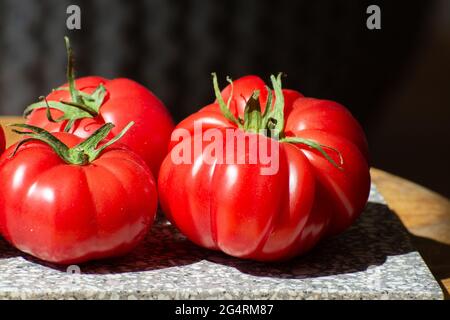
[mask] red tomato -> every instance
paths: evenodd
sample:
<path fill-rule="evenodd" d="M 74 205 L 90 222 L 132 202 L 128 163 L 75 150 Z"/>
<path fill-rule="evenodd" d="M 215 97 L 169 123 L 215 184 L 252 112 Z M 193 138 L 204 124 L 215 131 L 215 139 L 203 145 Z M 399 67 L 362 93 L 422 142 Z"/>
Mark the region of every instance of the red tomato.
<path fill-rule="evenodd" d="M 90 260 L 121 255 L 129 251 L 139 243 L 147 233 L 155 217 L 157 205 L 156 183 L 148 167 L 142 159 L 123 145 L 108 146 L 97 158 L 88 163 L 77 165 L 67 163 L 48 144 L 38 141 L 29 141 L 19 147 L 13 157 L 10 157 L 17 145 L 10 147 L 0 158 L 0 230 L 5 239 L 20 250 L 46 261 L 62 264 L 80 263 Z M 57 133 L 54 135 L 69 147 L 77 146 L 83 139 L 68 133 Z"/>
<path fill-rule="evenodd" d="M 5 138 L 3 130 L 1 126 L 0 127 L 0 155 L 2 154 L 5 148 Z"/>
<path fill-rule="evenodd" d="M 35 104 L 34 108 L 30 108 L 26 111 L 28 124 L 41 127 L 51 132 L 61 132 L 66 131 L 84 138 L 106 123 L 112 123 L 116 125 L 111 133 L 112 137 L 123 129 L 131 121 L 135 121 L 134 125 L 123 139 L 122 143 L 141 156 L 151 169 L 154 175 L 158 175 L 159 167 L 167 152 L 167 148 L 174 125 L 169 113 L 161 101 L 151 92 L 143 86 L 130 79 L 122 78 L 111 80 L 95 76 L 76 79 L 74 83 L 75 91 L 92 95 L 100 85 L 104 88 L 104 95 L 97 100 L 98 104 L 90 114 L 71 106 L 66 106 L 66 116 L 76 120 L 73 125 L 68 131 L 68 118 L 55 122 L 50 121 L 45 107 L 45 103 Z M 57 109 L 53 102 L 73 102 L 72 93 L 68 90 L 73 72 L 69 77 L 69 83 L 64 85 L 65 89 L 53 91 L 46 98 L 50 105 L 52 118 L 56 120 L 64 115 L 63 111 Z M 70 47 L 68 45 L 69 55 L 69 67 L 71 59 Z M 86 103 L 79 103 L 85 107 Z"/>
<path fill-rule="evenodd" d="M 284 118 L 286 124 L 281 130 L 286 134 L 279 141 L 247 129 L 241 120 L 234 121 L 224 115 L 218 101 L 193 114 L 180 123 L 176 129 L 185 129 L 190 138 L 172 141 L 170 147 L 171 151 L 162 164 L 158 184 L 161 205 L 168 218 L 193 242 L 208 249 L 220 250 L 232 256 L 263 261 L 271 261 L 287 259 L 308 251 L 323 238 L 338 234 L 350 226 L 364 209 L 370 191 L 370 179 L 365 136 L 359 124 L 344 107 L 334 102 L 307 98 L 292 90 L 281 90 L 281 80 L 278 87 L 285 101 L 272 108 L 285 108 L 277 120 Z M 180 164 L 173 159 L 180 150 L 192 150 L 196 139 L 210 128 L 218 128 L 224 137 L 226 129 L 249 140 L 256 134 L 264 144 L 274 143 L 268 154 L 279 157 L 279 170 L 273 175 L 261 175 L 261 169 L 266 165 L 259 155 L 255 163 L 230 163 L 217 161 L 210 163 L 204 161 L 213 142 L 203 138 L 201 152 L 192 155 L 190 162 Z M 248 76 L 233 82 L 233 95 L 228 108 L 235 118 L 245 119 L 245 110 L 255 90 L 260 92 L 259 100 L 263 113 L 268 93 L 262 80 L 254 76 Z M 222 91 L 223 100 L 227 102 L 231 92 L 231 84 Z M 241 157 L 249 159 L 251 143 L 247 143 Z M 224 147 L 225 153 L 238 153 L 236 142 L 231 150 Z M 194 131 L 195 123 L 202 124 L 202 132 Z"/>

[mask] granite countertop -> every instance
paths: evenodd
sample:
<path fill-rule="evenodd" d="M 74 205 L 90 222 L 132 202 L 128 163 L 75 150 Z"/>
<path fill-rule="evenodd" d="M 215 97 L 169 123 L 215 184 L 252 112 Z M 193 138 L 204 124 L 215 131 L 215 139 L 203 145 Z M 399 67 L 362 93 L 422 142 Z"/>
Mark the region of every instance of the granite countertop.
<path fill-rule="evenodd" d="M 437 299 L 443 299 L 442 290 L 417 251 L 411 245 L 406 230 L 396 216 L 389 210 L 380 194 L 372 187 L 370 200 L 365 211 L 356 223 L 342 235 L 325 241 L 305 256 L 283 263 L 265 264 L 235 259 L 218 252 L 201 249 L 187 240 L 165 221 L 158 221 L 145 241 L 127 256 L 75 266 L 63 267 L 43 263 L 14 249 L 0 239 L 0 298 L 5 299 L 203 299 L 207 298 L 226 299 Z"/>

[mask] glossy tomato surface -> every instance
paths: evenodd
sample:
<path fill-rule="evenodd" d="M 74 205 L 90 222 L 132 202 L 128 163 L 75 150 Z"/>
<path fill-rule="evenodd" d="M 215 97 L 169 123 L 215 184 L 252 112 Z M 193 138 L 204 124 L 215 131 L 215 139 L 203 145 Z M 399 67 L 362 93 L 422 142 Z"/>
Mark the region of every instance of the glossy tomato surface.
<path fill-rule="evenodd" d="M 169 113 L 161 101 L 151 92 L 143 86 L 132 80 L 124 78 L 109 80 L 101 77 L 91 76 L 76 79 L 75 83 L 77 90 L 90 94 L 101 84 L 106 88 L 106 95 L 97 117 L 77 120 L 74 126 L 69 132 L 83 138 L 90 136 L 93 132 L 107 122 L 114 123 L 115 127 L 110 133 L 110 137 L 117 135 L 128 123 L 134 120 L 135 124 L 123 138 L 121 142 L 144 159 L 156 177 L 158 173 L 159 167 L 167 152 L 167 148 L 174 125 Z M 55 123 L 48 120 L 45 108 L 35 110 L 28 116 L 27 124 L 41 127 L 51 132 L 63 132 L 68 121 Z M 71 101 L 70 94 L 68 90 L 56 90 L 47 96 L 47 101 Z M 51 109 L 52 118 L 57 119 L 63 114 L 60 110 Z"/>
<path fill-rule="evenodd" d="M 174 162 L 174 156 L 188 145 L 194 148 L 194 142 L 200 132 L 194 130 L 195 123 L 202 124 L 202 134 L 208 129 L 217 128 L 221 131 L 233 130 L 236 135 L 253 136 L 258 134 L 243 131 L 234 123 L 223 116 L 217 101 L 182 121 L 176 128 L 189 131 L 189 139 L 172 139 L 170 146 L 170 152 L 162 164 L 158 184 L 161 205 L 168 218 L 193 242 L 209 249 L 220 250 L 232 256 L 263 261 L 274 261 L 287 259 L 303 253 L 314 247 L 321 239 L 338 234 L 350 226 L 364 209 L 370 191 L 370 181 L 367 143 L 363 130 L 347 109 L 336 102 L 302 97 L 300 93 L 293 90 L 283 90 L 284 99 L 285 132 L 287 136 L 307 139 L 322 145 L 332 159 L 338 164 L 342 158 L 341 168 L 337 168 L 318 151 L 304 144 L 273 141 L 273 147 L 269 148 L 270 154 L 279 157 L 279 167 L 275 174 L 261 175 L 261 169 L 267 165 L 260 157 L 253 164 L 226 163 L 218 161 L 211 163 L 203 161 L 213 141 L 203 141 L 201 152 L 192 156 L 192 161 L 185 163 Z M 245 105 L 255 90 L 260 90 L 260 100 L 263 110 L 267 97 L 264 81 L 255 76 L 248 76 L 234 81 L 233 95 L 230 108 L 235 117 L 244 118 Z M 232 89 L 228 86 L 222 92 L 223 99 L 227 101 Z M 244 157 L 248 157 L 250 144 L 245 145 Z M 236 143 L 233 150 L 223 149 L 238 154 Z M 263 140 L 273 140 L 262 135 L 258 135 Z"/>
<path fill-rule="evenodd" d="M 156 184 L 148 167 L 139 156 L 119 145 L 107 148 L 98 158 L 91 163 L 83 166 L 66 164 L 48 145 L 41 142 L 28 142 L 19 148 L 18 152 L 12 157 L 13 145 L 0 158 L 0 230 L 5 239 L 18 249 L 46 261 L 63 264 L 79 263 L 90 260 L 121 255 L 129 251 L 143 239 L 153 222 L 157 206 Z M 54 134 L 69 146 L 74 146 L 82 140 L 78 137 L 65 133 Z"/>

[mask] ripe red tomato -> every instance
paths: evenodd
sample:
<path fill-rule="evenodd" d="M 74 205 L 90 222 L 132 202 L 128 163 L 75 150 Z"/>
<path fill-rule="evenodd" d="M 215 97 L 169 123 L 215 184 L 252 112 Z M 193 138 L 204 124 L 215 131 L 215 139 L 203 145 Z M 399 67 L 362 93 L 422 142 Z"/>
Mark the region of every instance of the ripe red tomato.
<path fill-rule="evenodd" d="M 0 230 L 5 239 L 20 250 L 46 261 L 62 264 L 80 263 L 90 260 L 121 255 L 129 251 L 139 243 L 147 233 L 154 220 L 157 206 L 156 183 L 148 167 L 142 159 L 123 145 L 108 146 L 100 152 L 95 151 L 99 139 L 81 145 L 82 139 L 69 133 L 54 133 L 61 142 L 50 139 L 50 144 L 39 141 L 26 141 L 22 144 L 10 147 L 0 158 Z M 108 124 L 101 128 L 103 137 L 107 135 L 112 126 Z M 39 139 L 49 140 L 48 136 L 39 133 Z M 82 146 L 81 151 L 74 148 Z M 29 134 L 36 138 L 36 134 Z"/>
<path fill-rule="evenodd" d="M 46 99 L 50 107 L 50 117 L 47 113 L 45 101 L 31 105 L 25 112 L 28 124 L 44 128 L 51 132 L 69 132 L 84 138 L 106 123 L 112 123 L 116 125 L 111 133 L 112 137 L 123 129 L 130 121 L 135 121 L 134 125 L 121 142 L 143 158 L 156 177 L 161 163 L 167 152 L 167 148 L 174 125 L 170 115 L 162 102 L 151 92 L 143 86 L 132 80 L 123 78 L 110 80 L 95 76 L 85 77 L 74 80 L 72 59 L 70 46 L 67 42 L 69 58 L 68 83 L 48 95 Z M 73 105 L 61 103 L 63 101 Z"/>
<path fill-rule="evenodd" d="M 281 79 L 272 78 L 275 102 L 267 101 L 270 93 L 261 79 L 255 76 L 248 76 L 235 81 L 220 93 L 216 85 L 217 101 L 182 121 L 176 128 L 188 132 L 188 138 L 180 139 L 173 137 L 169 153 L 162 164 L 158 184 L 161 205 L 168 218 L 193 242 L 209 249 L 220 250 L 232 256 L 263 261 L 270 261 L 287 259 L 308 251 L 323 238 L 338 234 L 352 224 L 365 207 L 370 188 L 367 143 L 360 125 L 343 106 L 331 101 L 307 98 L 292 90 L 281 90 Z M 243 163 L 219 161 L 218 153 L 210 153 L 214 139 L 205 139 L 203 135 L 211 128 L 217 128 L 223 138 L 227 129 L 249 141 L 256 135 L 263 144 L 272 145 L 268 150 L 268 157 L 277 156 L 279 160 L 278 170 L 274 174 L 263 175 L 261 170 L 267 164 L 259 153 L 255 163 L 248 161 L 251 156 L 251 143 L 245 144 L 245 149 L 239 155 L 238 144 L 234 143 L 231 148 L 224 147 L 224 153 L 246 158 Z M 189 161 L 181 163 L 175 160 L 182 150 L 192 150 L 200 135 L 202 140 L 201 152 L 192 154 Z M 281 132 L 279 139 L 269 138 L 259 131 L 273 125 Z M 264 117 L 266 106 L 271 106 L 268 119 Z M 203 161 L 211 154 L 215 161 Z M 201 131 L 193 130 L 201 123 Z"/>
<path fill-rule="evenodd" d="M 5 148 L 5 138 L 3 130 L 1 126 L 0 127 L 0 155 L 2 154 Z"/>

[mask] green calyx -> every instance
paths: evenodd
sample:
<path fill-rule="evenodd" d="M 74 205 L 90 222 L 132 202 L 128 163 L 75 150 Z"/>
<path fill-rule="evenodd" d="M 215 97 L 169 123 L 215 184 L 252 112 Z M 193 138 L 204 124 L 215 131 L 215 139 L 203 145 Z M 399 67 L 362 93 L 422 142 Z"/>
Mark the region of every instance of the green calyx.
<path fill-rule="evenodd" d="M 259 98 L 260 93 L 257 89 L 246 103 L 244 114 L 244 119 L 236 118 L 230 110 L 230 106 L 233 94 L 233 83 L 229 77 L 227 80 L 231 86 L 231 92 L 227 103 L 225 103 L 218 85 L 217 75 L 212 72 L 214 90 L 221 112 L 227 119 L 234 123 L 240 128 L 246 131 L 259 132 L 266 130 L 266 131 L 282 133 L 284 126 L 284 98 L 281 85 L 281 72 L 277 78 L 271 75 L 271 79 L 276 98 L 273 108 L 272 105 L 273 100 L 272 91 L 268 88 L 268 96 L 265 107 L 264 113 L 262 113 Z"/>
<path fill-rule="evenodd" d="M 21 146 L 27 142 L 36 140 L 41 141 L 49 145 L 58 155 L 58 156 L 68 164 L 75 165 L 86 165 L 96 160 L 105 149 L 113 144 L 123 137 L 123 136 L 134 124 L 134 122 L 130 122 L 119 134 L 112 139 L 98 147 L 99 143 L 106 138 L 114 127 L 113 123 L 107 123 L 97 130 L 88 138 L 74 147 L 70 148 L 60 140 L 44 129 L 35 126 L 24 124 L 12 124 L 11 127 L 22 128 L 27 130 L 25 131 L 14 129 L 12 131 L 18 134 L 28 136 L 18 143 L 10 157 L 14 157 Z"/>
<path fill-rule="evenodd" d="M 68 37 L 64 37 L 68 59 L 67 69 L 66 74 L 68 83 L 68 87 L 61 87 L 53 90 L 56 91 L 69 91 L 70 93 L 71 101 L 46 101 L 44 97 L 40 97 L 41 101 L 30 105 L 24 110 L 24 117 L 27 117 L 33 110 L 45 108 L 47 109 L 47 117 L 50 122 L 59 122 L 68 121 L 63 131 L 68 132 L 72 128 L 76 120 L 84 118 L 93 118 L 97 116 L 106 96 L 106 88 L 101 84 L 90 94 L 80 91 L 76 89 L 73 52 Z M 53 119 L 50 112 L 50 108 L 61 111 L 63 115 L 57 119 Z"/>
<path fill-rule="evenodd" d="M 284 97 L 282 89 L 281 73 L 276 77 L 272 74 L 270 78 L 274 92 L 266 86 L 268 94 L 264 112 L 262 112 L 259 98 L 261 93 L 256 89 L 251 96 L 246 102 L 243 119 L 239 117 L 234 116 L 230 109 L 233 93 L 233 82 L 228 77 L 227 80 L 231 86 L 231 94 L 226 104 L 219 88 L 216 74 L 212 73 L 214 92 L 221 111 L 225 118 L 234 123 L 241 129 L 248 132 L 252 132 L 265 135 L 285 143 L 300 144 L 307 146 L 323 155 L 326 160 L 339 170 L 343 170 L 343 157 L 339 151 L 331 147 L 323 145 L 313 140 L 296 137 L 285 136 L 284 127 Z M 335 152 L 339 158 L 339 164 L 324 150 L 326 149 Z"/>

